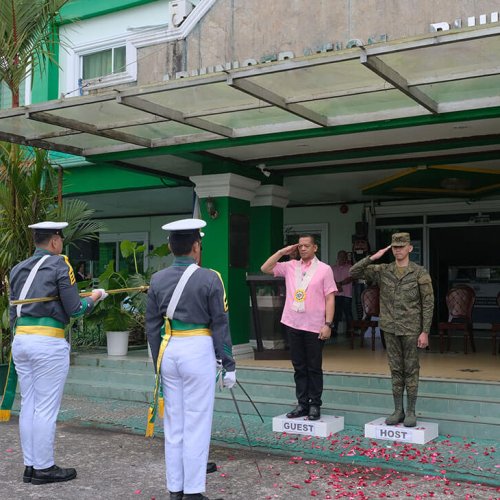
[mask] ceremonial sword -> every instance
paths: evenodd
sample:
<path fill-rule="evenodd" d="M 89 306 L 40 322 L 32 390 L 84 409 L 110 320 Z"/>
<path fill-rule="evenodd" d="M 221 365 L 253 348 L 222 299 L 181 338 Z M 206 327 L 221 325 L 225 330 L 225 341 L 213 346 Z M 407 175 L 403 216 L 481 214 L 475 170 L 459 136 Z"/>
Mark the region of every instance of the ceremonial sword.
<path fill-rule="evenodd" d="M 61 299 L 57 296 L 50 296 L 48 297 L 42 297 L 10 301 L 11 306 L 26 304 L 46 302 L 52 301 Z M 149 289 L 149 285 L 144 285 L 136 287 L 107 290 L 105 292 L 109 295 L 122 293 L 126 293 L 135 291 L 140 292 L 144 292 Z M 80 292 L 79 295 L 81 297 L 88 297 L 92 295 L 92 291 Z"/>
<path fill-rule="evenodd" d="M 247 439 L 250 448 L 252 448 L 252 446 L 246 427 L 235 396 L 232 388 L 229 389 L 229 390 L 237 411 L 242 427 Z M 254 459 L 254 462 L 258 471 L 260 478 L 262 478 L 262 475 L 258 464 L 257 459 Z M 241 383 L 240 386 L 241 388 Z M 260 417 L 260 412 L 259 415 Z"/>

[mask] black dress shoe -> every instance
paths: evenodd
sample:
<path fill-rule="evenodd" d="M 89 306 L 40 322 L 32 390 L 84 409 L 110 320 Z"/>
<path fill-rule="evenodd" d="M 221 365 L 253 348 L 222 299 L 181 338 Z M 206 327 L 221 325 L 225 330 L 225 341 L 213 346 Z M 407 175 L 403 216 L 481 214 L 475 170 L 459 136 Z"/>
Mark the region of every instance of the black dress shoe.
<path fill-rule="evenodd" d="M 305 407 L 299 404 L 300 405 L 297 405 L 295 409 L 288 413 L 286 415 L 287 418 L 297 418 L 302 417 L 308 415 L 309 411 L 308 408 Z"/>
<path fill-rule="evenodd" d="M 319 406 L 311 405 L 309 409 L 308 418 L 310 420 L 318 420 L 320 417 L 320 408 Z"/>
<path fill-rule="evenodd" d="M 183 498 L 183 491 L 178 491 L 180 492 L 170 492 L 170 500 L 182 500 Z"/>
<path fill-rule="evenodd" d="M 37 485 L 56 482 L 63 482 L 71 480 L 75 478 L 77 474 L 75 468 L 61 468 L 56 465 L 52 465 L 54 466 L 44 469 L 39 470 L 34 468 L 31 483 Z"/>
<path fill-rule="evenodd" d="M 185 494 L 182 500 L 210 500 L 209 498 L 202 494 L 198 493 L 199 494 Z M 213 499 L 216 500 L 224 500 L 221 498 L 216 498 L 218 499 Z"/>
<path fill-rule="evenodd" d="M 23 482 L 26 483 L 31 483 L 33 474 L 33 467 L 31 466 L 26 466 L 23 475 Z"/>
<path fill-rule="evenodd" d="M 209 474 L 217 471 L 217 466 L 215 462 L 208 462 L 207 465 L 206 473 Z"/>

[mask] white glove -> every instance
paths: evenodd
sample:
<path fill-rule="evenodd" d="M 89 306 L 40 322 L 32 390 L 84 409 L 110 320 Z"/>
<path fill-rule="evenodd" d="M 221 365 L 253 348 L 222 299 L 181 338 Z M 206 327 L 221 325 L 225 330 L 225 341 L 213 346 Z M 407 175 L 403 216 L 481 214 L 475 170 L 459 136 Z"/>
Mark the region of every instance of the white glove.
<path fill-rule="evenodd" d="M 236 371 L 232 371 L 230 372 L 226 372 L 223 379 L 223 386 L 229 389 L 233 388 L 236 383 Z"/>
<path fill-rule="evenodd" d="M 96 299 L 94 301 L 95 305 L 96 304 L 102 301 L 106 298 L 108 297 L 108 293 L 103 289 L 102 288 L 98 288 L 96 289 L 95 289 L 91 292 L 100 292 L 100 296 Z"/>

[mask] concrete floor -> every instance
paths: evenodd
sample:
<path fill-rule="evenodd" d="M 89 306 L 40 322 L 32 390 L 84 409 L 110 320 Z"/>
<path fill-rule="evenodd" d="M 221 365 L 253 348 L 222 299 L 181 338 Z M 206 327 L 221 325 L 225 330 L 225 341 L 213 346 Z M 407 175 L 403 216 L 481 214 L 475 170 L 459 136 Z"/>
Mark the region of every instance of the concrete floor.
<path fill-rule="evenodd" d="M 476 353 L 471 353 L 470 347 L 467 356 L 463 352 L 463 341 L 459 338 L 452 338 L 450 352 L 439 353 L 439 339 L 432 335 L 430 349 L 421 351 L 420 361 L 421 367 L 420 378 L 457 379 L 500 382 L 500 354 L 492 355 L 491 344 L 491 338 L 487 332 L 478 332 L 475 338 L 476 342 Z M 365 340 L 364 347 L 360 348 L 360 340 L 355 338 L 355 348 L 351 350 L 349 340 L 341 333 L 338 339 L 334 339 L 325 346 L 323 366 L 323 371 L 385 375 L 389 375 L 386 354 L 379 339 L 376 340 L 375 351 L 371 351 L 371 338 Z M 291 362 L 287 360 L 257 360 L 243 359 L 238 361 L 239 366 L 271 367 L 278 368 L 292 368 Z"/>

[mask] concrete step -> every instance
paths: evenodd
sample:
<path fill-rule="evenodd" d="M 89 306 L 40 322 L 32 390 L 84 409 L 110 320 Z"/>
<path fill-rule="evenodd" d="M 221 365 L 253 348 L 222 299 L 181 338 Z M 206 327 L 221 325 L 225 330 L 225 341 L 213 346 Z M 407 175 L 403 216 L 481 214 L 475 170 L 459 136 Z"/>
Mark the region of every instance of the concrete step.
<path fill-rule="evenodd" d="M 417 416 L 421 419 L 439 423 L 439 433 L 475 438 L 500 439 L 500 383 L 477 382 L 458 380 L 421 379 L 417 407 Z M 153 362 L 145 357 L 111 357 L 104 355 L 90 356 L 77 356 L 71 368 L 65 389 L 66 394 L 91 396 L 126 401 L 151 402 L 154 385 Z M 324 373 L 323 413 L 344 416 L 346 424 L 361 426 L 374 419 L 391 413 L 393 406 L 391 384 L 389 376 L 336 373 Z M 262 415 L 269 417 L 288 412 L 295 404 L 295 389 L 292 369 L 262 369 L 251 367 L 237 368 L 237 377 L 258 408 Z M 234 403 L 228 391 L 216 392 L 216 411 L 234 413 Z M 234 392 L 242 413 L 252 415 L 256 412 L 240 388 L 236 387 Z"/>
<path fill-rule="evenodd" d="M 89 369 L 89 366 L 72 366 L 69 373 L 68 380 L 75 382 L 79 380 L 84 381 L 96 381 L 107 382 L 110 384 L 128 384 L 133 387 L 140 386 L 138 387 L 153 388 L 155 381 L 155 376 L 152 369 L 139 371 L 130 370 L 125 365 L 124 369 L 108 368 L 101 367 Z"/>
<path fill-rule="evenodd" d="M 152 385 L 147 388 L 144 386 L 134 386 L 126 382 L 122 383 L 111 383 L 104 381 L 74 379 L 68 378 L 65 385 L 65 394 L 69 395 L 80 396 L 95 397 L 112 400 L 129 401 L 149 403 L 152 402 L 154 386 Z"/>

